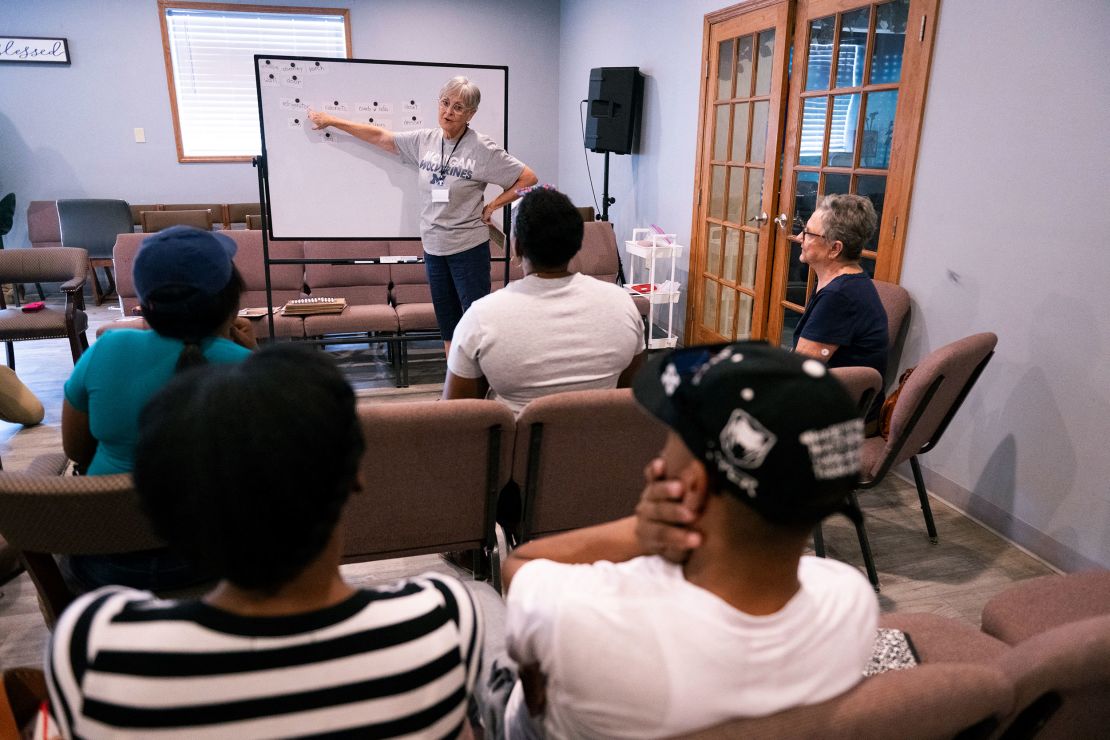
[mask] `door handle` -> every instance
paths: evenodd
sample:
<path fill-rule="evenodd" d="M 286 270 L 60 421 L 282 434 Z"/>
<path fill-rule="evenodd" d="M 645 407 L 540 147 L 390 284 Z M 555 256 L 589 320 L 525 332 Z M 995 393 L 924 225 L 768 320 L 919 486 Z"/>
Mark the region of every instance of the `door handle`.
<path fill-rule="evenodd" d="M 749 219 L 749 222 L 756 222 L 759 227 L 761 227 L 767 223 L 768 219 L 768 215 L 766 212 L 762 212 L 759 216 L 756 216 Z"/>
<path fill-rule="evenodd" d="M 780 213 L 780 215 L 775 218 L 774 221 L 781 229 L 786 229 L 788 218 L 785 213 Z"/>

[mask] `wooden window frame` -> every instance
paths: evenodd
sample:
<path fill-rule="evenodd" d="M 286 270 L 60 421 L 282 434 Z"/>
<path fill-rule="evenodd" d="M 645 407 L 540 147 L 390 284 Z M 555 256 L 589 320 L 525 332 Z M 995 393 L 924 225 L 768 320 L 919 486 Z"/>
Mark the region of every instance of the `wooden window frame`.
<path fill-rule="evenodd" d="M 222 3 L 202 2 L 192 2 L 188 0 L 158 0 L 157 4 L 160 24 L 168 90 L 178 161 L 184 163 L 251 162 L 253 155 L 229 156 L 188 156 L 184 154 L 176 91 L 175 80 L 166 14 L 168 9 L 200 10 L 234 12 L 313 15 L 338 15 L 343 16 L 346 53 L 348 59 L 352 57 L 352 51 L 349 9 L 341 8 Z"/>

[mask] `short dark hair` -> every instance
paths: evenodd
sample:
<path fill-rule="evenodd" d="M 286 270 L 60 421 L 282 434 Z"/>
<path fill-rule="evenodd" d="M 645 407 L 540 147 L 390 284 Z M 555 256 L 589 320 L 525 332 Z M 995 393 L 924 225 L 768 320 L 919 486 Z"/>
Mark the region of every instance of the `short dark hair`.
<path fill-rule="evenodd" d="M 582 217 L 565 194 L 552 189 L 540 188 L 527 193 L 515 210 L 516 247 L 518 254 L 528 259 L 534 266 L 542 268 L 560 268 L 567 264 L 581 248 L 584 230 Z"/>
<path fill-rule="evenodd" d="M 276 346 L 257 352 L 241 363 L 204 365 L 179 374 L 147 404 L 141 415 L 133 476 L 142 506 L 153 523 L 155 532 L 193 563 L 242 588 L 271 593 L 295 577 L 321 553 L 331 537 L 345 503 L 355 484 L 364 444 L 357 417 L 353 391 L 331 359 L 321 351 L 300 347 Z"/>
<path fill-rule="evenodd" d="M 843 244 L 842 261 L 859 262 L 864 247 L 874 234 L 877 227 L 877 215 L 871 200 L 864 196 L 852 194 L 834 194 L 823 197 L 815 210 L 823 212 L 822 225 L 827 241 L 839 241 Z"/>
<path fill-rule="evenodd" d="M 173 286 L 156 289 L 141 303 L 143 317 L 158 334 L 184 341 L 185 345 L 177 363 L 177 370 L 205 363 L 205 359 L 198 345 L 205 338 L 214 334 L 239 308 L 240 297 L 245 288 L 244 280 L 236 267 L 232 265 L 231 276 L 226 286 L 213 295 L 205 295 L 194 288 Z"/>

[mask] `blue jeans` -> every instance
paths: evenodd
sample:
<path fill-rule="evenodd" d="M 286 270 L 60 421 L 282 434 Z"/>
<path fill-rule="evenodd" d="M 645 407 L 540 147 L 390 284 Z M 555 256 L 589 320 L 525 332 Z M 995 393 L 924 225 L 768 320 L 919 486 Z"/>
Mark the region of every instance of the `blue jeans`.
<path fill-rule="evenodd" d="M 451 341 L 455 329 L 462 315 L 472 302 L 490 293 L 490 251 L 489 240 L 462 252 L 447 256 L 438 256 L 424 253 L 425 267 L 438 327 L 444 341 Z"/>
<path fill-rule="evenodd" d="M 108 555 L 63 556 L 59 564 L 63 576 L 72 589 L 83 592 L 88 591 L 107 585 L 120 585 L 142 590 L 158 591 L 183 588 L 214 580 L 212 576 L 194 567 L 178 555 L 167 549 Z"/>

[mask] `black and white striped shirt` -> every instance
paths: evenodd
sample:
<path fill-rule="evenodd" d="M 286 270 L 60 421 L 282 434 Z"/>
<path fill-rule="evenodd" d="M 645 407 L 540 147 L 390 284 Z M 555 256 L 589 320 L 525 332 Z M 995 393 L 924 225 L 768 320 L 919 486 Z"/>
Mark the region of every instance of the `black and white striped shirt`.
<path fill-rule="evenodd" d="M 371 590 L 361 590 L 338 605 L 313 613 L 278 617 L 243 617 L 194 601 L 160 601 L 149 593 L 118 587 L 103 588 L 80 597 L 60 618 L 48 649 L 47 668 L 53 715 L 66 737 L 249 738 L 325 735 L 337 737 L 453 737 L 462 729 L 480 661 L 482 631 L 479 612 L 462 583 L 431 573 Z"/>

